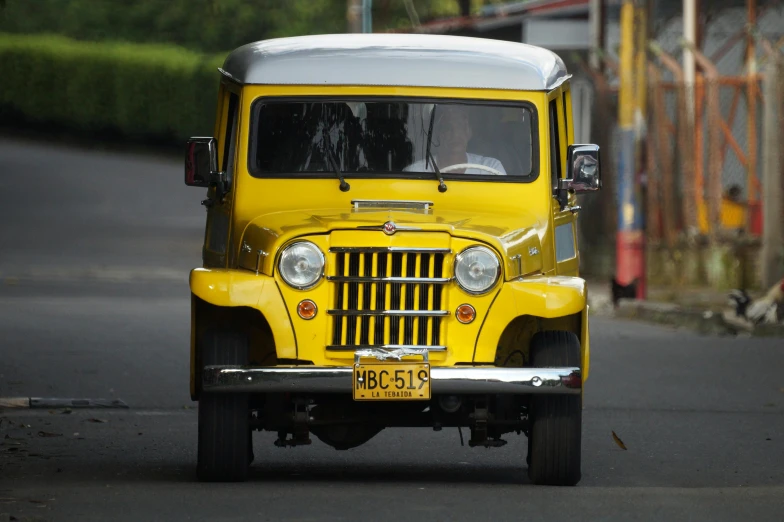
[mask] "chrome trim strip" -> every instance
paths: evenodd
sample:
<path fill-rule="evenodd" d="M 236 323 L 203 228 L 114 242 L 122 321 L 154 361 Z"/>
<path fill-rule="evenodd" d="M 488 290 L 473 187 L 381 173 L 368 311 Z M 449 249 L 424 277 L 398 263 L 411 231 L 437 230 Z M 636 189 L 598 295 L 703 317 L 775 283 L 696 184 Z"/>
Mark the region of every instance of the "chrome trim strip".
<path fill-rule="evenodd" d="M 451 254 L 451 249 L 447 248 L 418 248 L 396 247 L 331 247 L 329 250 L 330 253 L 423 253 L 434 254 L 438 253 L 447 254 Z"/>
<path fill-rule="evenodd" d="M 401 231 L 421 231 L 424 229 L 417 227 L 411 227 L 395 225 L 394 232 L 388 233 L 386 232 L 385 225 L 372 225 L 366 226 L 356 226 L 357 230 L 363 230 L 384 231 L 387 235 L 391 235 L 396 232 Z"/>
<path fill-rule="evenodd" d="M 508 368 L 484 366 L 469 367 L 431 367 L 432 394 L 485 394 L 489 393 L 530 394 L 580 394 L 582 387 L 581 370 L 576 367 L 546 368 Z M 209 392 L 263 393 L 276 392 L 341 393 L 351 394 L 352 390 L 353 366 L 331 367 L 298 366 L 264 367 L 206 366 L 202 372 L 202 391 Z"/>
<path fill-rule="evenodd" d="M 355 283 L 376 283 L 380 282 L 385 283 L 397 283 L 420 284 L 448 284 L 453 279 L 449 278 L 432 278 L 410 277 L 372 277 L 350 276 L 327 276 L 328 281 Z"/>
<path fill-rule="evenodd" d="M 395 209 L 408 208 L 427 210 L 435 204 L 431 201 L 407 200 L 382 200 L 356 199 L 351 201 L 352 206 L 356 209 L 367 208 L 397 208 Z"/>
<path fill-rule="evenodd" d="M 557 88 L 566 81 L 571 79 L 573 75 L 571 74 L 566 74 L 558 78 L 554 81 L 551 81 L 548 86 L 549 87 L 548 91 L 551 91 Z"/>
<path fill-rule="evenodd" d="M 337 316 L 386 316 L 409 317 L 438 317 L 451 315 L 448 310 L 353 310 L 333 309 L 327 311 L 328 315 Z"/>
<path fill-rule="evenodd" d="M 270 254 L 266 252 L 261 249 L 257 251 L 256 268 L 256 275 L 258 275 L 260 271 L 261 262 L 261 258 L 269 255 Z M 323 253 L 322 252 L 322 257 L 324 257 Z M 322 270 L 322 276 L 323 274 L 323 268 Z"/>
<path fill-rule="evenodd" d="M 517 277 L 522 276 L 523 269 L 522 268 L 522 258 L 521 254 L 517 254 L 517 255 L 510 257 L 510 261 L 516 262 L 517 266 Z"/>
<path fill-rule="evenodd" d="M 410 356 L 421 356 L 424 363 L 429 363 L 429 351 L 420 347 L 416 347 L 402 345 L 396 348 L 386 349 L 382 348 L 370 347 L 354 352 L 354 362 L 355 366 L 360 364 L 362 357 L 372 357 L 379 361 L 385 361 L 389 359 L 393 359 L 398 361 L 402 361 L 403 357 Z"/>
<path fill-rule="evenodd" d="M 243 82 L 224 69 L 220 67 L 219 66 L 218 70 L 222 75 L 228 78 L 234 82 L 241 85 L 243 84 Z"/>
<path fill-rule="evenodd" d="M 420 350 L 430 352 L 443 352 L 447 350 L 447 347 L 442 345 L 402 345 L 398 344 L 376 345 L 366 344 L 368 345 L 326 345 L 326 351 L 333 351 L 354 352 L 364 350 Z"/>

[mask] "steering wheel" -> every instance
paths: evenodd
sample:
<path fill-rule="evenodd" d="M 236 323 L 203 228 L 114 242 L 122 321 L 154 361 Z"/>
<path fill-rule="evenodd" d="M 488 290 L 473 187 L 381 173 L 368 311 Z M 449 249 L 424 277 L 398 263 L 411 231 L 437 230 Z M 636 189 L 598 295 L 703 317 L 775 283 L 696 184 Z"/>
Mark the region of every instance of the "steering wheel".
<path fill-rule="evenodd" d="M 479 164 L 467 163 L 461 163 L 452 165 L 439 169 L 442 173 L 460 169 L 476 168 L 477 169 L 483 170 L 495 175 L 504 175 L 503 173 L 497 170 L 487 166 Z"/>

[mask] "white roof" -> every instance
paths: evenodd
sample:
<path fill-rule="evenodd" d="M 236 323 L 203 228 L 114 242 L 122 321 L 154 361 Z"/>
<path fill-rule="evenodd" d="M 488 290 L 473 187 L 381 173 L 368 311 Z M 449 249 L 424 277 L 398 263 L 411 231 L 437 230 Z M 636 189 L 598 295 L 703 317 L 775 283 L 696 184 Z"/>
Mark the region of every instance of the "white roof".
<path fill-rule="evenodd" d="M 336 34 L 273 39 L 252 43 L 238 48 L 228 55 L 220 72 L 242 84 L 307 85 L 359 85 L 437 87 L 549 91 L 570 77 L 560 56 L 548 50 L 526 44 L 487 39 L 437 35 L 401 34 Z"/>

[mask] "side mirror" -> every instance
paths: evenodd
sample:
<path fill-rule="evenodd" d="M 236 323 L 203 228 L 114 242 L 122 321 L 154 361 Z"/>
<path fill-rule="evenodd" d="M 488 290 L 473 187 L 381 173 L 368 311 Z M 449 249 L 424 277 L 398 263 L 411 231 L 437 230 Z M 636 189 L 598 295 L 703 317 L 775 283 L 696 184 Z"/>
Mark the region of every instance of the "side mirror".
<path fill-rule="evenodd" d="M 601 179 L 600 150 L 598 145 L 588 144 L 574 144 L 568 146 L 567 153 L 567 168 L 570 179 L 562 180 L 562 184 L 561 188 L 578 193 L 594 191 L 601 189 Z"/>
<path fill-rule="evenodd" d="M 186 144 L 185 169 L 185 184 L 189 186 L 202 187 L 207 187 L 211 184 L 220 180 L 220 174 L 217 168 L 217 143 L 215 139 L 211 137 L 195 137 L 189 139 Z"/>

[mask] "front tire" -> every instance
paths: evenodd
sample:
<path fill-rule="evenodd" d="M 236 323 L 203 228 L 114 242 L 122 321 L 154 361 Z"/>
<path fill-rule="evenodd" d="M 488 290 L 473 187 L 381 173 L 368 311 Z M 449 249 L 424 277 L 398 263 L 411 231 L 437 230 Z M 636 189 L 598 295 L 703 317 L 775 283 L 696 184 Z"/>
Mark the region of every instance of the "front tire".
<path fill-rule="evenodd" d="M 528 474 L 531 481 L 538 485 L 572 486 L 577 484 L 581 477 L 581 427 L 582 399 L 581 395 L 535 395 L 531 399 L 528 453 Z M 531 341 L 530 350 L 531 366 L 540 368 L 551 367 L 581 367 L 581 352 L 579 340 L 574 333 L 563 331 L 546 331 L 535 334 Z"/>
<path fill-rule="evenodd" d="M 252 452 L 252 444 L 249 420 L 249 404 L 248 395 L 231 393 L 214 394 L 202 392 L 199 398 L 197 474 L 199 481 L 243 481 L 247 479 Z M 235 332 L 223 331 L 210 331 L 205 334 L 201 348 L 202 365 L 244 365 L 248 363 L 249 345 L 247 336 Z"/>

